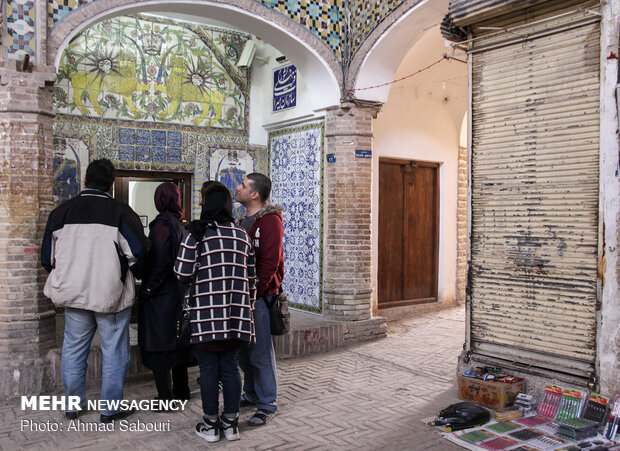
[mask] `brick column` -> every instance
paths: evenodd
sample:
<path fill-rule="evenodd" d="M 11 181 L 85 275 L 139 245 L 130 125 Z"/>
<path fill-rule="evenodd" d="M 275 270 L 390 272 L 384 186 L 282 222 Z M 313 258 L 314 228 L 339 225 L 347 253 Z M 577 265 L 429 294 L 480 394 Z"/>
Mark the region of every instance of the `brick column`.
<path fill-rule="evenodd" d="M 372 159 L 356 156 L 356 150 L 368 151 L 372 150 L 372 121 L 378 111 L 376 106 L 366 108 L 348 103 L 327 111 L 325 127 L 325 152 L 329 157 L 325 169 L 327 203 L 325 223 L 326 237 L 325 246 L 324 287 L 325 311 L 327 315 L 340 320 L 356 321 L 369 319 L 371 315 L 372 286 L 371 281 L 371 195 Z"/>
<path fill-rule="evenodd" d="M 8 397 L 24 394 L 38 394 L 52 388 L 52 368 L 45 355 L 54 347 L 55 317 L 53 306 L 41 293 L 46 274 L 40 265 L 40 245 L 46 220 L 52 204 L 52 89 L 56 75 L 53 67 L 29 65 L 20 61 L 0 61 L 0 191 L 0 307 L 0 395 Z"/>
<path fill-rule="evenodd" d="M 465 301 L 467 277 L 467 188 L 468 178 L 467 155 L 467 148 L 459 146 L 458 157 L 458 183 L 457 194 L 458 198 L 457 203 L 457 270 L 456 293 L 456 303 L 459 305 L 464 305 Z"/>

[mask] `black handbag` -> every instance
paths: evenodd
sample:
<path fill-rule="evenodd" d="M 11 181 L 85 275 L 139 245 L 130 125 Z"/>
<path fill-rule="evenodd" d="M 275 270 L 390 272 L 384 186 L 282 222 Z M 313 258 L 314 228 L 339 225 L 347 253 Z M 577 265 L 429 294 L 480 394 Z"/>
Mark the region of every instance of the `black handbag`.
<path fill-rule="evenodd" d="M 271 336 L 272 335 L 278 336 L 287 334 L 290 330 L 290 313 L 288 307 L 288 300 L 286 294 L 280 286 L 279 293 L 273 297 L 271 303 L 267 303 L 267 305 L 269 312 Z"/>
<path fill-rule="evenodd" d="M 200 263 L 196 262 L 193 275 L 192 275 L 189 287 L 187 292 L 188 296 L 184 298 L 183 308 L 181 309 L 176 322 L 176 335 L 177 341 L 181 344 L 189 344 L 191 337 L 191 329 L 189 305 L 189 301 L 192 299 L 197 273 L 200 267 Z"/>
<path fill-rule="evenodd" d="M 176 333 L 177 341 L 181 344 L 189 344 L 191 336 L 190 313 L 187 309 L 183 308 L 180 312 L 176 325 Z"/>

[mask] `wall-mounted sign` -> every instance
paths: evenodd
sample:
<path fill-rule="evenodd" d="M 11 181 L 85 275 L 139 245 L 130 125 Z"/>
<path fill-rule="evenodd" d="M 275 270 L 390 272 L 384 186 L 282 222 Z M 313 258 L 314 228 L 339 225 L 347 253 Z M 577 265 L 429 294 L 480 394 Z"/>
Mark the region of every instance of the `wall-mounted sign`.
<path fill-rule="evenodd" d="M 356 158 L 372 158 L 372 151 L 370 150 L 366 150 L 356 149 L 355 154 Z"/>
<path fill-rule="evenodd" d="M 273 110 L 274 112 L 296 107 L 296 91 L 297 73 L 295 65 L 290 65 L 285 67 L 274 70 L 273 106 Z"/>
<path fill-rule="evenodd" d="M 331 153 L 326 155 L 327 161 L 329 163 L 334 163 L 336 162 L 336 158 L 335 154 Z"/>

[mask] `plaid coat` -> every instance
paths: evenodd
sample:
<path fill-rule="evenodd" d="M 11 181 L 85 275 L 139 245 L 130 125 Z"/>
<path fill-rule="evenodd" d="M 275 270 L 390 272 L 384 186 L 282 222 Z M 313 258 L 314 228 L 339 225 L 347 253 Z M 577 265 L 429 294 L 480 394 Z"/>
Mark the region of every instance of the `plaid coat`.
<path fill-rule="evenodd" d="M 191 233 L 186 234 L 180 246 L 174 269 L 175 273 L 180 281 L 187 285 L 196 271 L 195 287 L 189 300 L 190 319 L 192 332 L 191 344 L 234 339 L 250 343 L 254 336 L 254 327 L 252 311 L 255 298 L 255 277 L 254 254 L 248 235 L 242 228 L 231 223 L 216 223 L 217 228 L 207 228 L 202 240 L 199 244 Z"/>

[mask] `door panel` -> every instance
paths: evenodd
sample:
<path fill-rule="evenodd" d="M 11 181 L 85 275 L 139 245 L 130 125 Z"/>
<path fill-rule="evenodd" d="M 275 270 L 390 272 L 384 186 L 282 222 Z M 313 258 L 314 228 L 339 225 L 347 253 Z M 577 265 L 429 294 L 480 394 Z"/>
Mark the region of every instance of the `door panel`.
<path fill-rule="evenodd" d="M 401 214 L 404 201 L 404 193 L 402 189 L 402 173 L 400 165 L 394 164 L 380 164 L 379 173 L 379 239 L 378 290 L 380 301 L 396 301 L 402 299 L 402 284 L 403 240 L 404 226 Z"/>
<path fill-rule="evenodd" d="M 434 163 L 389 159 L 381 159 L 379 170 L 379 234 L 378 293 L 379 307 L 383 308 L 414 303 L 437 301 L 439 202 L 439 191 L 438 164 Z"/>

